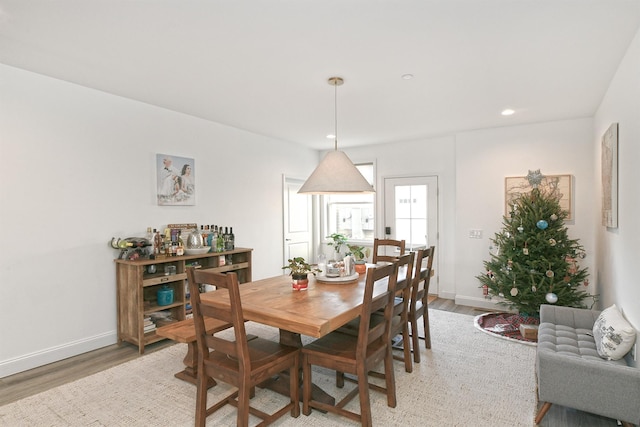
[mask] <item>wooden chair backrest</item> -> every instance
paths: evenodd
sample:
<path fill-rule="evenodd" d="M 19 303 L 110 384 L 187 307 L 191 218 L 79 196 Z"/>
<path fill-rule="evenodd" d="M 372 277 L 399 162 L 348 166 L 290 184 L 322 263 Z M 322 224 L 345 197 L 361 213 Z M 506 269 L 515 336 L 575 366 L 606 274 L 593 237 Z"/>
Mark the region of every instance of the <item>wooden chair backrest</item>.
<path fill-rule="evenodd" d="M 385 337 L 386 342 L 390 342 L 391 338 L 391 333 L 390 328 L 397 277 L 397 261 L 387 265 L 372 267 L 368 268 L 367 273 L 362 307 L 361 311 L 356 356 L 356 360 L 366 360 L 368 345 L 381 337 Z M 385 321 L 370 327 L 370 323 L 371 314 L 379 310 L 384 310 Z M 373 294 L 375 283 L 381 280 L 387 280 L 387 285 L 385 291 L 374 299 Z"/>
<path fill-rule="evenodd" d="M 425 307 L 427 304 L 427 300 L 430 280 L 432 273 L 432 268 L 435 251 L 435 246 L 432 246 L 426 249 L 422 249 L 418 251 L 415 259 L 414 266 L 413 283 L 411 293 L 411 298 L 412 302 L 422 301 Z M 426 257 L 426 264 L 424 270 L 422 267 Z M 423 285 L 419 286 L 422 281 Z"/>
<path fill-rule="evenodd" d="M 377 263 L 383 261 L 392 262 L 398 259 L 398 257 L 405 254 L 405 240 L 383 239 L 374 238 L 373 255 L 372 263 Z M 385 251 L 391 247 L 395 248 L 395 251 L 393 255 L 389 255 L 385 252 L 379 254 L 379 250 Z"/>
<path fill-rule="evenodd" d="M 406 268 L 406 279 L 403 281 L 397 281 L 396 284 L 395 295 L 401 298 L 401 301 L 395 300 L 393 311 L 392 315 L 399 315 L 407 312 L 413 284 L 413 273 L 414 253 L 411 252 L 399 257 L 397 263 L 398 269 L 398 273 L 402 267 Z"/>
<path fill-rule="evenodd" d="M 242 308 L 239 291 L 239 285 L 237 274 L 232 272 L 224 274 L 211 271 L 196 269 L 191 267 L 187 269 L 190 292 L 199 356 L 204 360 L 208 360 L 210 349 L 229 355 L 230 359 L 237 360 L 243 367 L 245 372 L 251 372 L 250 359 Z M 223 309 L 215 308 L 201 304 L 199 289 L 200 284 L 210 284 L 222 291 L 226 289 L 229 293 L 230 303 L 230 309 Z M 224 321 L 233 325 L 235 336 L 235 341 L 230 340 L 211 335 L 207 335 L 204 322 L 204 317 L 210 317 Z"/>

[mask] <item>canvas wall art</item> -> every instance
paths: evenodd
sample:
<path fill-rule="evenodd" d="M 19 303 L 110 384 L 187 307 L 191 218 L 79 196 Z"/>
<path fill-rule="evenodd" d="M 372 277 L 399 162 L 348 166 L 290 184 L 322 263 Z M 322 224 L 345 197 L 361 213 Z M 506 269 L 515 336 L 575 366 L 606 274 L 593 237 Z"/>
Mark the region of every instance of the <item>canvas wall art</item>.
<path fill-rule="evenodd" d="M 618 124 L 613 122 L 602 137 L 602 151 L 601 155 L 602 165 L 602 225 L 611 228 L 618 228 Z"/>
<path fill-rule="evenodd" d="M 157 181 L 157 201 L 158 205 L 195 205 L 195 160 L 191 158 L 181 157 L 163 154 L 156 154 Z"/>
<path fill-rule="evenodd" d="M 542 177 L 542 180 L 538 187 L 543 193 L 555 195 L 558 199 L 561 209 L 567 212 L 566 220 L 573 220 L 572 195 L 572 175 L 547 175 Z M 505 216 L 510 217 L 511 207 L 516 199 L 522 195 L 530 192 L 533 188 L 525 176 L 519 177 L 505 177 Z"/>

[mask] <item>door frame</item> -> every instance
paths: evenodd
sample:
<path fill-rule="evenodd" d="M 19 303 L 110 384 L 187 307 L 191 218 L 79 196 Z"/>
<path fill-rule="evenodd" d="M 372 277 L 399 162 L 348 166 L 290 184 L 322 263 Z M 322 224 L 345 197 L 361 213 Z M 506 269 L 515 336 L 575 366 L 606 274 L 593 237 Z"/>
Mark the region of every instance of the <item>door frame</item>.
<path fill-rule="evenodd" d="M 305 180 L 301 178 L 287 176 L 283 174 L 282 179 L 282 193 L 283 197 L 282 206 L 283 211 L 282 220 L 282 247 L 283 265 L 287 265 L 288 254 L 287 247 L 287 240 L 288 232 L 287 221 L 289 216 L 290 210 L 288 210 L 288 186 L 292 184 L 302 186 Z M 318 233 L 316 225 L 317 223 L 317 196 L 307 195 L 301 195 L 309 198 L 309 208 L 308 206 L 309 217 L 307 218 L 309 230 L 309 251 L 307 262 L 313 263 L 316 258 Z"/>
<path fill-rule="evenodd" d="M 387 197 L 386 190 L 387 180 L 395 179 L 430 178 L 435 178 L 436 192 L 436 205 L 435 209 L 436 217 L 435 224 L 436 222 L 435 242 L 431 244 L 435 247 L 435 254 L 432 267 L 434 276 L 431 278 L 430 285 L 429 294 L 439 295 L 439 246 L 441 205 L 440 194 L 440 178 L 438 174 L 431 174 L 417 175 L 414 174 L 410 175 L 399 175 L 385 176 L 380 178 L 381 182 L 381 187 L 382 194 L 378 194 L 380 202 L 376 227 L 378 231 L 377 235 L 382 236 L 386 236 L 384 232 L 387 220 L 386 215 Z"/>

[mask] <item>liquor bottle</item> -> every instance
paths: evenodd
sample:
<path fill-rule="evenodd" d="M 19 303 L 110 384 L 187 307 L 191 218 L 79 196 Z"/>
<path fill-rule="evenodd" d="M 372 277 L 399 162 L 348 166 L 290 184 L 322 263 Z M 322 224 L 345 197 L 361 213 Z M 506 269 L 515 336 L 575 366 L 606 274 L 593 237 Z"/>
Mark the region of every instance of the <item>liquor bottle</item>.
<path fill-rule="evenodd" d="M 164 236 L 163 245 L 165 253 L 167 257 L 171 256 L 171 229 L 167 228 L 164 231 Z"/>
<path fill-rule="evenodd" d="M 216 248 L 216 252 L 223 252 L 224 250 L 224 239 L 223 234 L 221 228 L 218 228 L 218 234 Z"/>
<path fill-rule="evenodd" d="M 228 227 L 225 227 L 224 229 L 224 233 L 223 238 L 225 251 L 226 251 L 230 250 L 230 236 L 228 231 Z"/>
<path fill-rule="evenodd" d="M 210 232 L 207 238 L 206 245 L 210 247 L 210 252 L 216 252 L 217 237 L 217 233 L 216 232 L 213 223 L 210 227 Z"/>
<path fill-rule="evenodd" d="M 154 247 L 154 255 L 158 256 L 161 252 L 162 242 L 162 238 L 158 230 L 154 228 L 153 233 L 154 231 L 154 237 L 153 241 Z"/>
<path fill-rule="evenodd" d="M 235 236 L 233 232 L 233 227 L 230 227 L 229 238 L 229 250 L 234 250 L 235 248 Z"/>
<path fill-rule="evenodd" d="M 133 243 L 124 239 L 120 239 L 118 242 L 118 247 L 121 249 L 125 249 L 130 248 L 134 246 Z"/>

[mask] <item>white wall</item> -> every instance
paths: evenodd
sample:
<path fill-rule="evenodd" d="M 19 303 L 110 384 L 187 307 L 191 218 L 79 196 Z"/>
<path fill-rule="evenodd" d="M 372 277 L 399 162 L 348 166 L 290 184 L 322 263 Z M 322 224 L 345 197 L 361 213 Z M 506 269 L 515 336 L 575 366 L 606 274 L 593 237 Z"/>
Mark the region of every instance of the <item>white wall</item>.
<path fill-rule="evenodd" d="M 602 295 L 601 308 L 605 308 L 615 303 L 623 310 L 627 318 L 636 328 L 640 330 L 640 286 L 637 270 L 640 241 L 640 169 L 639 165 L 640 155 L 640 30 L 636 35 L 617 71 L 594 119 L 593 148 L 597 189 L 601 189 L 601 138 L 611 123 L 619 122 L 618 207 L 618 229 L 608 229 L 602 226 L 599 214 L 594 222 L 598 248 L 597 267 L 598 274 L 597 285 Z M 601 197 L 595 197 L 598 201 L 598 213 L 601 206 Z"/>
<path fill-rule="evenodd" d="M 595 261 L 593 223 L 595 219 L 595 200 L 599 190 L 595 187 L 593 157 L 590 151 L 592 136 L 592 119 L 580 119 L 521 126 L 508 127 L 461 133 L 456 136 L 456 235 L 455 242 L 456 264 L 456 303 L 491 308 L 496 299 L 489 301 L 484 299 L 476 276 L 484 273 L 483 261 L 489 259 L 490 240 L 502 227 L 502 217 L 504 213 L 504 194 L 505 176 L 526 176 L 529 170 L 539 170 L 546 175 L 569 174 L 573 176 L 573 198 L 574 220 L 565 222 L 570 238 L 579 239 L 588 256 L 580 263 L 592 272 Z M 470 229 L 479 229 L 483 231 L 482 239 L 472 239 L 468 238 Z M 587 291 L 593 291 L 593 278 Z"/>
<path fill-rule="evenodd" d="M 0 183 L 0 221 L 4 243 L 0 250 L 0 377 L 116 342 L 116 295 L 114 258 L 119 254 L 106 243 L 113 237 L 144 236 L 147 226 L 162 228 L 169 223 L 192 222 L 233 226 L 237 246 L 254 248 L 254 279 L 282 273 L 282 175 L 307 176 L 318 162 L 318 152 L 300 146 L 275 140 L 6 66 L 0 65 L 0 155 L 3 171 Z M 155 153 L 170 154 L 195 158 L 197 205 L 192 207 L 156 206 Z"/>
<path fill-rule="evenodd" d="M 451 299 L 455 298 L 455 255 L 453 241 L 455 233 L 455 174 L 455 141 L 453 137 L 445 137 L 347 149 L 344 150 L 355 163 L 372 161 L 376 164 L 377 184 L 376 202 L 377 206 L 376 235 L 380 236 L 384 235 L 383 211 L 384 179 L 394 177 L 427 176 L 437 176 L 439 191 L 439 222 L 438 227 L 439 237 L 434 269 L 436 275 L 434 279 L 437 283 L 439 296 Z M 431 290 L 435 289 L 433 280 Z"/>

